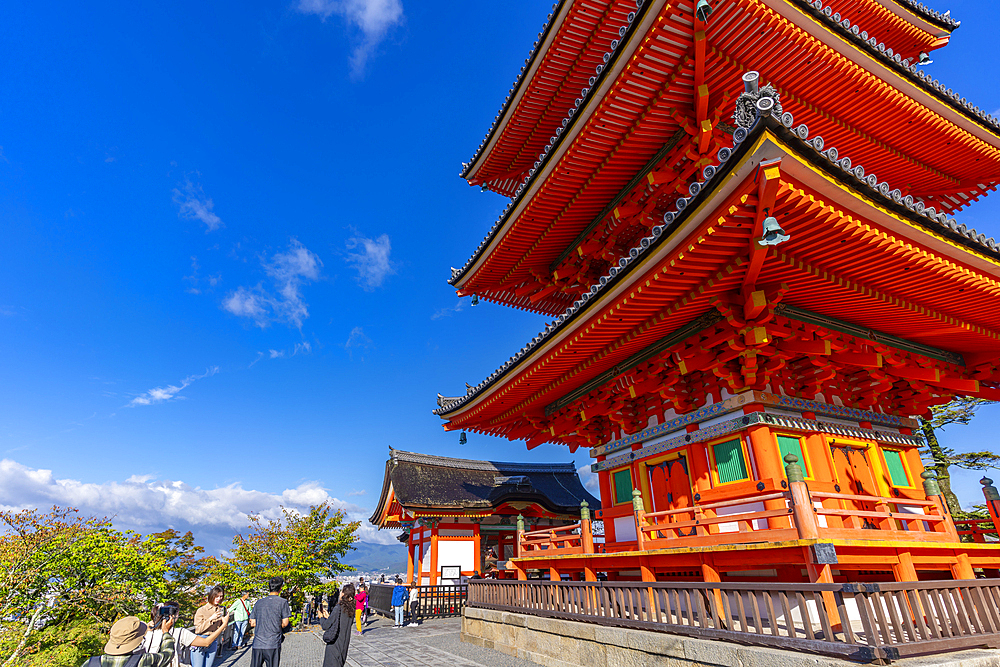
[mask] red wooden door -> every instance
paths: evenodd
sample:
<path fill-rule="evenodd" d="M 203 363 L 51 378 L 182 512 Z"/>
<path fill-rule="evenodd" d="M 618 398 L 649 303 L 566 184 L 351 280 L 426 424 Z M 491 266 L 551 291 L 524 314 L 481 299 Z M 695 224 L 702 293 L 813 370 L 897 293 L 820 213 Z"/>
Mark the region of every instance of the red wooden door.
<path fill-rule="evenodd" d="M 870 465 L 869 458 L 871 454 L 867 449 L 855 447 L 846 445 L 835 445 L 832 449 L 837 478 L 837 482 L 841 488 L 840 493 L 862 496 L 878 496 L 879 492 Z M 875 511 L 875 503 L 861 500 L 847 501 L 847 507 L 862 511 Z M 864 519 L 865 528 L 873 522 Z"/>
<path fill-rule="evenodd" d="M 691 506 L 691 489 L 686 457 L 682 454 L 679 458 L 659 463 L 648 467 L 649 480 L 653 507 L 654 511 L 660 511 L 682 509 Z M 691 514 L 685 514 L 671 515 L 670 520 L 674 522 L 691 520 Z"/>

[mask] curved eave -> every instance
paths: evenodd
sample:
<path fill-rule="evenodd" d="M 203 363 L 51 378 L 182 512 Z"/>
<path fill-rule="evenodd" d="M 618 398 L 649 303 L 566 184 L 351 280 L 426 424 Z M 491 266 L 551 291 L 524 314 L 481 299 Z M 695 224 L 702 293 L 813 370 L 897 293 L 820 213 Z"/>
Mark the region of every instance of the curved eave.
<path fill-rule="evenodd" d="M 996 149 L 1000 149 L 1000 127 L 994 119 L 929 79 L 914 65 L 903 65 L 825 14 L 808 0 L 761 0 L 764 4 L 793 23 L 800 29 L 868 72 L 887 82 L 902 94 L 908 96 L 959 128 Z M 580 119 L 590 117 L 596 106 L 609 90 L 658 14 L 657 10 L 646 14 L 631 24 L 625 38 L 612 55 L 608 65 L 568 119 L 566 130 L 547 149 L 539 162 L 515 193 L 514 197 L 478 247 L 461 268 L 453 268 L 449 283 L 460 291 L 465 287 L 505 235 L 516 223 L 517 215 L 545 181 L 585 124 Z M 659 3 L 647 2 L 643 9 Z"/>
<path fill-rule="evenodd" d="M 684 238 L 680 232 L 692 214 L 700 210 L 706 202 L 723 195 L 732 180 L 733 171 L 745 167 L 746 152 L 768 129 L 794 150 L 797 157 L 816 166 L 854 192 L 859 198 L 871 201 L 907 220 L 912 226 L 922 229 L 931 237 L 953 247 L 957 246 L 971 253 L 962 260 L 974 262 L 980 268 L 1000 277 L 1000 245 L 942 215 L 932 221 L 926 216 L 882 193 L 879 184 L 874 187 L 861 183 L 832 164 L 811 145 L 783 127 L 772 117 L 758 121 L 748 137 L 737 145 L 732 156 L 696 196 L 688 199 L 669 229 L 654 229 L 654 235 L 645 239 L 646 247 L 639 246 L 604 278 L 551 325 L 526 345 L 506 363 L 457 401 L 432 412 L 446 421 L 471 408 L 489 396 L 514 374 L 532 363 L 573 331 L 574 324 L 586 315 L 601 299 L 635 274 L 636 268 L 666 243 L 676 243 Z"/>
<path fill-rule="evenodd" d="M 390 458 L 386 463 L 382 489 L 379 500 L 373 513 L 369 520 L 372 524 L 381 527 L 389 527 L 382 525 L 382 521 L 390 503 L 391 493 L 391 482 L 390 475 L 392 459 L 390 454 Z"/>
<path fill-rule="evenodd" d="M 912 23 L 921 27 L 931 33 L 931 28 L 935 28 L 949 34 L 961 25 L 961 22 L 951 18 L 949 14 L 937 12 L 914 0 L 878 0 L 882 5 L 901 16 L 907 18 Z M 921 24 L 926 24 L 928 28 L 923 28 Z"/>
<path fill-rule="evenodd" d="M 558 0 L 528 58 L 525 66 L 519 74 L 485 138 L 470 161 L 464 164 L 461 177 L 469 180 L 474 178 L 479 169 L 483 166 L 504 130 L 536 73 L 558 31 L 569 12 L 573 0 Z"/>
<path fill-rule="evenodd" d="M 819 10 L 808 0 L 762 0 L 765 4 L 784 16 L 806 32 L 872 74 L 888 82 L 895 88 L 972 135 L 996 148 L 1000 148 L 1000 125 L 995 118 L 969 103 L 957 94 L 928 77 L 914 64 L 905 65 L 879 49 L 877 44 L 873 45 Z M 781 12 L 781 7 L 791 5 L 802 11 L 791 15 Z M 860 60 L 851 56 L 860 52 L 864 58 Z M 904 83 L 909 91 L 899 86 L 895 82 Z"/>
<path fill-rule="evenodd" d="M 513 198 L 473 255 L 461 269 L 452 268 L 452 276 L 448 282 L 459 289 L 475 263 L 484 256 L 484 252 L 501 233 L 515 208 L 544 181 L 543 175 L 547 176 L 550 166 L 559 161 L 551 159 L 554 154 L 560 156 L 572 143 L 583 124 L 578 119 L 588 117 L 592 110 L 591 101 L 602 99 L 617 77 L 627 64 L 627 59 L 620 56 L 631 54 L 641 41 L 641 36 L 646 33 L 658 13 L 647 10 L 654 5 L 661 6 L 665 0 L 652 0 L 643 3 L 637 10 L 634 20 L 628 26 L 622 40 L 613 51 L 607 53 L 607 64 L 594 82 L 578 100 L 579 104 L 571 109 L 566 119 L 565 131 L 558 133 L 555 143 L 547 145 L 542 157 L 529 172 L 528 176 L 514 194 Z M 583 107 L 587 108 L 587 113 L 576 113 Z"/>

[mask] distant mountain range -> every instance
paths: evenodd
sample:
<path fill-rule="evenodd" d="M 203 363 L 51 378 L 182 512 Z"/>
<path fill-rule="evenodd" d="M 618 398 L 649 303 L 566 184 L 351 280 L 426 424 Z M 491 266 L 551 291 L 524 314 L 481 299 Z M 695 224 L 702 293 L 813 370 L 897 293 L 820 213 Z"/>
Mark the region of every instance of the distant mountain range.
<path fill-rule="evenodd" d="M 389 545 L 359 542 L 352 545 L 356 548 L 347 554 L 343 560 L 347 564 L 351 565 L 359 570 L 369 572 L 380 571 L 388 574 L 407 573 L 407 547 L 401 543 Z"/>

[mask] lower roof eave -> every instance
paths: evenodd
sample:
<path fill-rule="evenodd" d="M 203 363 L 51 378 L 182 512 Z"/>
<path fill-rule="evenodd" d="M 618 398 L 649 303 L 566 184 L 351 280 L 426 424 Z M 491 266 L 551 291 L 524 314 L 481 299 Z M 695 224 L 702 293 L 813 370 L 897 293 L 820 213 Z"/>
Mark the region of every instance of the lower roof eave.
<path fill-rule="evenodd" d="M 645 246 L 618 270 L 614 269 L 606 284 L 597 285 L 552 325 L 530 342 L 508 362 L 467 395 L 433 412 L 448 422 L 446 429 L 463 428 L 455 420 L 490 398 L 517 373 L 576 333 L 588 322 L 587 313 L 630 289 L 646 267 L 660 260 L 677 247 L 687 241 L 689 236 L 744 180 L 760 163 L 783 158 L 782 168 L 837 202 L 850 204 L 850 208 L 903 236 L 911 238 L 945 256 L 954 257 L 957 251 L 962 254 L 960 259 L 993 278 L 1000 278 L 1000 248 L 973 239 L 974 231 L 956 231 L 954 221 L 926 220 L 870 185 L 858 186 L 849 175 L 838 172 L 813 145 L 801 140 L 772 119 L 759 122 L 734 150 L 733 156 L 718 169 L 729 169 L 724 175 L 716 175 L 702 192 L 692 198 L 696 203 L 684 210 L 682 222 Z"/>

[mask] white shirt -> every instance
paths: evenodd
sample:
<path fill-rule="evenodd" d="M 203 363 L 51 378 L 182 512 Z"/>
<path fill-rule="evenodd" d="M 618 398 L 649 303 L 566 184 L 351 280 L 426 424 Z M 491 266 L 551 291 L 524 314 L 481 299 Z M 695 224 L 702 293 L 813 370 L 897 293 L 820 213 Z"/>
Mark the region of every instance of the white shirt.
<path fill-rule="evenodd" d="M 175 651 L 171 665 L 174 667 L 180 667 L 179 658 L 179 650 L 181 646 L 191 646 L 192 643 L 198 636 L 186 628 L 174 628 L 168 633 L 175 639 Z M 162 631 L 158 629 L 154 631 L 144 639 L 143 646 L 146 652 L 158 652 L 162 635 Z"/>

